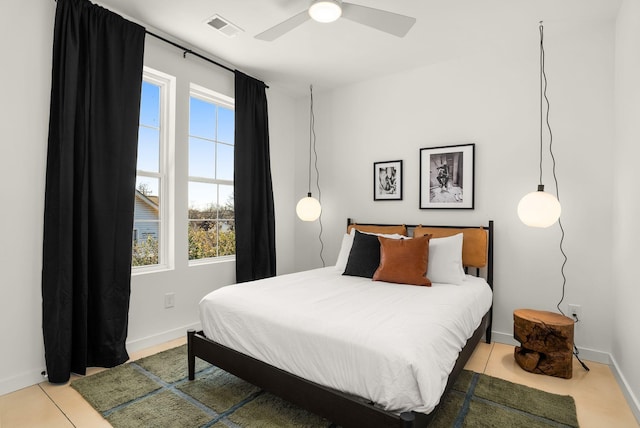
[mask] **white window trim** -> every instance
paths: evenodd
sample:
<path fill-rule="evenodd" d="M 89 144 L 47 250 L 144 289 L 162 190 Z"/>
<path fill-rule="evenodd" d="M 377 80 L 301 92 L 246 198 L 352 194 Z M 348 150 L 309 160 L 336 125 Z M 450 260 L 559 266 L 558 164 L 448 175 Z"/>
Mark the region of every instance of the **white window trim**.
<path fill-rule="evenodd" d="M 237 256 L 233 255 L 229 255 L 225 256 L 212 257 L 197 259 L 189 260 L 189 267 L 194 266 L 222 263 L 231 262 L 235 262 Z"/>
<path fill-rule="evenodd" d="M 190 83 L 190 87 L 189 96 L 230 109 L 235 111 L 235 102 L 234 98 L 230 97 L 194 83 Z M 189 267 L 210 264 L 229 262 L 235 262 L 237 256 L 233 255 L 221 256 L 204 258 L 198 259 L 188 260 Z M 197 182 L 227 185 L 234 185 L 234 180 L 227 180 L 213 179 L 187 175 L 187 182 Z M 187 217 L 187 225 L 191 219 Z"/>
<path fill-rule="evenodd" d="M 217 92 L 196 84 L 194 83 L 190 83 L 190 96 L 195 97 L 207 102 L 213 102 L 217 104 L 235 111 L 235 100 L 231 97 Z"/>
<path fill-rule="evenodd" d="M 176 90 L 176 78 L 170 75 L 148 67 L 144 65 L 143 72 L 143 80 L 160 86 L 160 171 L 164 171 L 164 174 L 158 173 L 145 172 L 145 176 L 160 178 L 160 193 L 161 197 L 159 235 L 159 264 L 155 265 L 132 267 L 132 275 L 136 275 L 171 270 L 175 269 L 175 161 L 175 150 Z"/>

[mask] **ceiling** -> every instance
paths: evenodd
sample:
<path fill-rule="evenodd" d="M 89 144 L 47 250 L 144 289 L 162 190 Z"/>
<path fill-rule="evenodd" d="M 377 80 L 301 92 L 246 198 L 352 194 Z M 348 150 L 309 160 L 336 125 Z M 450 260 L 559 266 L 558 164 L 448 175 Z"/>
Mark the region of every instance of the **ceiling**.
<path fill-rule="evenodd" d="M 310 83 L 316 90 L 330 89 L 417 67 L 450 60 L 459 56 L 497 47 L 511 34 L 522 33 L 522 28 L 530 27 L 533 37 L 538 37 L 537 22 L 544 19 L 546 35 L 550 25 L 590 25 L 597 22 L 614 20 L 622 0 L 351 0 L 356 4 L 386 10 L 417 18 L 416 23 L 405 37 L 401 38 L 343 19 L 330 24 L 323 24 L 310 20 L 272 42 L 257 40 L 253 36 L 308 8 L 309 0 L 98 0 L 99 4 L 134 20 L 152 30 L 158 31 L 194 50 L 262 80 L 270 86 L 281 88 L 294 96 L 306 95 Z M 217 14 L 244 30 L 230 38 L 210 27 L 206 22 Z"/>

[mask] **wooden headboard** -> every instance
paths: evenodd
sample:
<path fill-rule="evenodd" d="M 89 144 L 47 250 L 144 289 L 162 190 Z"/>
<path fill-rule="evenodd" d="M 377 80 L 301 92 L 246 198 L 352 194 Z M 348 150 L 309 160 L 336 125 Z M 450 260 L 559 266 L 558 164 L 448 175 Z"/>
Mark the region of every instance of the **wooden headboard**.
<path fill-rule="evenodd" d="M 408 236 L 422 236 L 430 233 L 434 238 L 450 236 L 463 232 L 463 264 L 466 269 L 470 267 L 476 268 L 476 276 L 480 276 L 480 268 L 486 268 L 486 280 L 493 290 L 493 220 L 488 221 L 488 225 L 473 226 L 457 225 L 420 225 L 364 223 L 354 222 L 352 218 L 347 218 L 347 232 L 354 228 L 363 232 L 375 233 L 396 234 Z"/>

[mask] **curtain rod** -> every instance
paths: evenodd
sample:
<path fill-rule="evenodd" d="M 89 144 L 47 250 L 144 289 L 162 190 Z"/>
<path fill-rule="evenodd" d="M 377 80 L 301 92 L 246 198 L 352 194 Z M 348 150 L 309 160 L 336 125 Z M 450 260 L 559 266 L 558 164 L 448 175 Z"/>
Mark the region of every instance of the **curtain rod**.
<path fill-rule="evenodd" d="M 222 68 L 231 72 L 235 72 L 235 70 L 200 54 L 179 44 L 172 41 L 145 29 L 146 34 L 150 35 L 162 41 L 180 49 L 183 50 L 183 56 L 185 59 L 187 54 L 190 54 Z M 270 87 L 262 82 L 267 89 Z"/>
<path fill-rule="evenodd" d="M 152 36 L 176 47 L 183 50 L 183 57 L 186 57 L 187 54 L 191 54 L 227 70 L 231 72 L 235 72 L 235 70 L 222 64 L 215 61 L 189 49 L 179 44 L 165 38 L 150 31 L 145 29 L 145 31 L 147 34 Z"/>
<path fill-rule="evenodd" d="M 217 62 L 179 44 L 169 40 L 148 30 L 145 28 L 145 33 L 174 46 L 182 50 L 183 50 L 183 56 L 185 59 L 187 54 L 191 54 L 197 57 L 222 68 L 233 73 L 236 71 L 229 67 Z M 267 89 L 270 87 L 263 83 Z M 57 0 L 53 0 L 56 2 L 57 4 Z"/>

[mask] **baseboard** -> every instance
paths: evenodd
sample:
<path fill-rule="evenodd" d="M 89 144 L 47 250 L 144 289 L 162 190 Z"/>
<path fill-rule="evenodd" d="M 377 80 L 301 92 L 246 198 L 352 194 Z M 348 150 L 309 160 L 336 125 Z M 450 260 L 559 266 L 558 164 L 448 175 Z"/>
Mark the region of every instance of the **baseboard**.
<path fill-rule="evenodd" d="M 127 341 L 127 350 L 133 352 L 157 345 L 185 336 L 188 329 L 193 329 L 200 330 L 201 326 L 199 322 L 188 325 L 142 338 Z M 46 380 L 46 377 L 41 374 L 44 369 L 44 365 L 42 368 L 38 368 L 4 379 L 0 379 L 0 395 L 7 394 L 28 387 L 38 384 Z"/>
<path fill-rule="evenodd" d="M 23 373 L 7 378 L 0 380 L 0 395 L 6 394 L 25 388 L 35 385 L 46 380 L 46 378 L 42 374 L 42 369 L 34 369 L 34 370 Z"/>
<path fill-rule="evenodd" d="M 514 346 L 518 344 L 518 342 L 513 339 L 513 335 L 511 334 L 503 333 L 495 331 L 492 331 L 491 335 L 492 337 L 492 341 L 500 343 Z"/>
<path fill-rule="evenodd" d="M 199 322 L 198 323 L 194 323 L 156 334 L 142 338 L 131 340 L 126 342 L 127 350 L 133 352 L 137 351 L 182 337 L 186 337 L 187 330 L 192 329 L 201 330 L 201 326 Z"/>
<path fill-rule="evenodd" d="M 585 360 L 592 361 L 604 364 L 611 365 L 611 355 L 608 353 L 578 346 L 579 354 L 580 359 Z M 513 337 L 513 333 L 504 333 L 500 332 L 492 331 L 492 339 L 496 342 L 516 346 L 520 344 Z"/>
<path fill-rule="evenodd" d="M 615 358 L 611 355 L 611 362 L 610 366 L 617 381 L 620 386 L 630 408 L 640 425 L 640 402 L 631 389 L 629 384 L 624 376 L 620 370 Z"/>
<path fill-rule="evenodd" d="M 608 365 L 611 369 L 619 386 L 622 391 L 629 406 L 637 421 L 640 423 L 640 402 L 631 389 L 629 384 L 619 368 L 617 363 L 612 355 L 605 352 L 584 348 L 578 347 L 579 351 L 579 355 L 582 360 L 591 361 Z M 515 346 L 520 344 L 513 338 L 512 334 L 498 332 L 492 331 L 492 339 L 496 342 Z"/>

